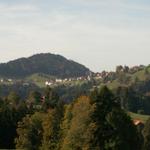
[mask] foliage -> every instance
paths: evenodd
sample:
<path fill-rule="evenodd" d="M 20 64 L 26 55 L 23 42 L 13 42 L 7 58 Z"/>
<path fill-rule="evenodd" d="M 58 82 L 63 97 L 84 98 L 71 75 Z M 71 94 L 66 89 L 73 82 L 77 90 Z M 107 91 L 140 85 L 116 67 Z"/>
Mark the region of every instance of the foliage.
<path fill-rule="evenodd" d="M 138 145 L 137 147 L 137 142 L 139 142 L 138 134 L 129 116 L 125 113 L 124 112 L 121 108 L 118 101 L 107 87 L 103 87 L 100 92 L 97 96 L 93 103 L 94 109 L 91 116 L 92 120 L 91 125 L 91 130 L 90 128 L 92 134 L 90 142 L 91 146 L 90 147 L 94 149 L 100 150 L 107 149 L 121 150 L 122 149 L 128 150 L 133 149 L 139 149 Z M 127 147 L 124 146 L 127 145 Z"/>
<path fill-rule="evenodd" d="M 59 97 L 57 93 L 52 89 L 49 87 L 47 87 L 44 92 L 44 102 L 43 107 L 46 111 L 48 108 L 52 108 L 56 107 L 59 101 Z"/>
<path fill-rule="evenodd" d="M 15 136 L 16 138 L 17 132 L 16 134 L 17 122 L 19 121 L 24 117 L 27 112 L 28 114 L 28 110 L 26 106 L 23 102 L 20 102 L 19 105 L 18 104 L 16 108 L 16 102 L 15 104 L 13 103 L 10 104 L 6 101 L 8 99 L 2 100 L 1 99 L 0 110 L 0 141 L 0 148 L 5 149 L 10 149 L 15 148 L 14 141 Z M 14 100 L 10 99 L 10 98 L 9 96 L 9 100 L 12 101 Z"/>
<path fill-rule="evenodd" d="M 41 102 L 41 97 L 42 97 L 40 92 L 35 91 L 31 91 L 29 94 L 29 96 L 27 102 L 33 104 L 40 104 Z"/>
<path fill-rule="evenodd" d="M 63 140 L 61 148 L 63 150 L 70 150 L 75 149 L 73 150 L 81 149 L 85 149 L 89 146 L 87 145 L 88 137 L 88 128 L 90 121 L 90 117 L 91 107 L 89 98 L 85 96 L 81 96 L 83 97 L 78 98 L 76 102 L 71 106 L 71 111 L 70 109 L 70 105 L 66 110 L 66 114 L 63 123 L 62 127 L 63 133 Z"/>
<path fill-rule="evenodd" d="M 55 109 L 49 110 L 42 124 L 43 130 L 42 141 L 42 145 L 40 149 L 43 150 L 47 149 L 50 150 L 57 150 L 59 148 L 60 136 L 60 125 L 62 121 L 63 113 L 63 107 L 62 105 L 58 105 L 60 106 Z"/>
<path fill-rule="evenodd" d="M 18 125 L 17 132 L 18 136 L 15 140 L 16 146 L 17 149 L 21 149 L 36 150 L 41 146 L 41 139 L 43 130 L 42 129 L 42 122 L 44 119 L 44 115 L 41 113 L 36 113 L 31 116 L 27 115 L 28 116 L 24 117 L 22 121 L 18 123 Z"/>
<path fill-rule="evenodd" d="M 143 150 L 149 150 L 150 146 L 150 119 L 148 119 L 143 130 L 143 134 L 144 140 Z"/>
<path fill-rule="evenodd" d="M 145 128 L 143 132 L 143 136 L 141 135 L 141 130 L 133 124 L 132 120 L 124 110 L 120 103 L 125 107 L 128 106 L 128 108 L 132 104 L 132 108 L 136 107 L 136 103 L 131 104 L 129 100 L 135 100 L 139 96 L 129 88 L 120 88 L 114 93 L 105 86 L 100 89 L 96 88 L 89 96 L 81 96 L 69 104 L 64 104 L 60 101 L 59 97 L 54 89 L 47 87 L 44 92 L 31 91 L 28 98 L 25 102 L 20 100 L 20 99 L 16 93 L 12 92 L 6 97 L 0 100 L 0 148 L 4 148 L 11 149 L 9 148 L 36 150 L 43 150 L 47 149 L 54 150 L 108 150 L 141 150 L 141 146 L 144 138 L 145 145 L 144 146 L 149 144 L 148 140 L 148 124 Z M 29 107 L 29 102 L 32 103 L 33 107 Z M 40 106 L 40 109 L 35 109 L 35 106 Z M 124 99 L 122 104 L 120 98 Z M 14 143 L 14 138 L 15 140 L 15 146 Z"/>
<path fill-rule="evenodd" d="M 13 78 L 21 78 L 29 76 L 36 73 L 41 73 L 53 76 L 60 77 L 58 78 L 75 77 L 84 76 L 90 71 L 86 67 L 73 61 L 69 60 L 68 60 L 62 56 L 48 53 L 46 54 L 38 54 L 28 58 L 22 58 L 6 63 L 0 64 L 0 75 L 4 77 Z"/>

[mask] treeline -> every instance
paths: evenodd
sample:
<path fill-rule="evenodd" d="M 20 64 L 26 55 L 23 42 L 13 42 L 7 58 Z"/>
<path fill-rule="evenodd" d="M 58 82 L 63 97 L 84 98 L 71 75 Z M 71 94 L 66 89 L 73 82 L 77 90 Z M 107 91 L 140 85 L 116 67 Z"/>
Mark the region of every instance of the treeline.
<path fill-rule="evenodd" d="M 48 88 L 44 91 L 43 96 L 40 92 L 34 91 L 30 92 L 30 93 L 26 101 L 21 100 L 19 96 L 14 92 L 10 92 L 10 94 L 6 97 L 1 98 L 0 101 L 0 149 L 10 149 L 15 148 L 15 145 L 14 140 L 17 136 L 17 132 L 16 131 L 19 121 L 21 121 L 24 117 L 33 115 L 34 113 L 39 112 L 45 113 L 49 110 L 47 109 L 52 109 L 56 107 L 56 105 L 59 105 L 59 99 L 58 95 L 49 88 Z"/>
<path fill-rule="evenodd" d="M 81 96 L 69 104 L 65 104 L 61 102 L 59 97 L 53 89 L 47 88 L 43 94 L 34 91 L 30 93 L 26 101 L 22 101 L 16 93 L 12 92 L 6 97 L 0 100 L 0 149 L 12 149 L 45 150 L 136 150 L 148 150 L 150 143 L 149 139 L 150 135 L 150 121 L 147 122 L 144 128 L 140 128 L 134 125 L 133 121 L 122 108 L 120 104 L 121 100 L 117 97 L 105 86 L 100 91 L 97 89 L 90 93 L 90 96 Z"/>
<path fill-rule="evenodd" d="M 113 91 L 115 94 L 116 95 L 119 97 L 121 105 L 122 108 L 128 111 L 134 112 L 140 114 L 145 114 L 150 115 L 150 92 L 149 94 L 150 88 L 150 80 L 146 81 L 145 81 L 134 84 L 132 86 L 126 87 L 119 87 Z"/>
<path fill-rule="evenodd" d="M 54 90 L 58 92 L 57 93 L 62 101 L 69 102 L 73 101 L 75 99 L 81 95 L 84 94 L 88 95 L 89 91 L 91 90 L 93 86 L 95 81 L 87 81 L 89 82 L 84 82 L 81 84 L 66 85 L 64 84 L 57 86 L 54 87 Z M 21 83 L 15 83 L 17 84 L 9 85 L 0 85 L 0 97 L 6 97 L 12 91 L 16 92 L 14 93 L 19 93 L 20 98 L 25 100 L 26 99 L 27 99 L 31 91 L 37 91 L 43 94 L 45 90 L 45 88 L 40 88 L 34 84 L 30 84 L 29 86 L 25 86 Z M 98 84 L 99 86 L 99 83 Z"/>
<path fill-rule="evenodd" d="M 109 86 L 113 89 L 113 93 L 119 97 L 121 102 L 121 107 L 126 110 L 141 114 L 145 114 L 150 115 L 150 72 L 150 65 L 146 67 L 141 65 L 142 66 L 136 66 L 132 68 L 130 68 L 126 66 L 117 66 L 116 71 L 115 73 L 111 72 L 103 79 L 102 83 L 104 83 Z"/>

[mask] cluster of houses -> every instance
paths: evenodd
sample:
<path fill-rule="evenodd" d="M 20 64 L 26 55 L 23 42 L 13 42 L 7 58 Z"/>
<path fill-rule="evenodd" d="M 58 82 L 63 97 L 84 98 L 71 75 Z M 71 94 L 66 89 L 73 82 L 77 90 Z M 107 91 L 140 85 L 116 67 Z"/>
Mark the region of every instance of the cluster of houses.
<path fill-rule="evenodd" d="M 1 84 L 22 84 L 24 86 L 29 86 L 31 84 L 29 82 L 25 82 L 21 80 L 9 79 L 5 79 L 7 78 L 3 79 L 5 78 L 1 78 L 0 81 Z"/>
<path fill-rule="evenodd" d="M 116 73 L 117 72 L 108 72 L 104 71 L 100 73 L 98 72 L 96 73 L 90 72 L 89 75 L 80 77 L 72 78 L 68 78 L 62 79 L 58 78 L 54 80 L 49 80 L 45 81 L 45 85 L 48 86 L 50 86 L 60 84 L 66 83 L 74 81 L 91 81 L 93 79 L 105 79 L 107 77 L 115 77 Z M 120 71 L 122 71 L 127 68 L 130 69 L 127 71 L 131 72 L 135 72 L 143 69 L 146 66 L 141 65 L 139 66 L 135 66 L 130 68 L 126 66 L 125 67 L 121 66 L 119 67 L 121 68 Z M 10 78 L 8 79 L 1 78 L 0 81 L 0 83 L 13 83 L 14 81 L 14 80 Z M 29 86 L 29 83 L 23 83 L 24 86 Z"/>
<path fill-rule="evenodd" d="M 46 81 L 45 84 L 46 86 L 50 86 L 56 84 L 66 83 L 74 81 L 90 81 L 94 78 L 95 79 L 101 79 L 103 76 L 103 74 L 99 73 L 93 73 L 92 75 L 84 76 L 75 78 L 71 78 L 59 79 Z"/>
<path fill-rule="evenodd" d="M 13 79 L 5 79 L 1 78 L 0 81 L 1 83 L 8 82 L 13 82 Z"/>
<path fill-rule="evenodd" d="M 58 78 L 54 80 L 50 79 L 50 80 L 45 81 L 45 85 L 48 86 L 56 85 L 58 84 L 62 84 L 74 81 L 91 81 L 93 79 L 100 79 L 107 75 L 107 73 L 93 73 L 87 76 L 78 77 L 74 78 L 66 78 L 62 79 Z M 6 83 L 11 83 L 18 82 L 23 84 L 23 86 L 29 86 L 30 84 L 31 83 L 20 81 L 16 81 L 12 79 L 8 79 L 2 78 L 0 79 L 0 83 L 4 84 L 4 83 L 8 82 Z"/>
<path fill-rule="evenodd" d="M 90 82 L 91 78 L 92 77 L 87 76 L 89 77 L 85 77 L 71 78 L 59 79 L 46 81 L 45 84 L 47 86 L 51 86 L 51 85 L 65 83 L 75 81 L 84 81 L 89 80 Z"/>

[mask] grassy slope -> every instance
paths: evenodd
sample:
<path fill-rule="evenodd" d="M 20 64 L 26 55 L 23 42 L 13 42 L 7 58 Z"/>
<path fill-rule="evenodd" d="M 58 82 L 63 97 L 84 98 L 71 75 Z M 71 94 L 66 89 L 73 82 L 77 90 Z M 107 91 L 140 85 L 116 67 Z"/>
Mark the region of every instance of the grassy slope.
<path fill-rule="evenodd" d="M 51 79 L 55 79 L 55 77 L 43 74 L 42 74 L 36 73 L 38 74 L 34 74 L 26 78 L 25 80 L 28 81 L 35 83 L 37 86 L 41 87 L 45 87 L 45 82 L 51 80 Z"/>
<path fill-rule="evenodd" d="M 148 119 L 149 117 L 150 119 L 150 116 L 148 115 L 143 115 L 130 112 L 128 114 L 132 117 L 130 118 L 137 120 L 135 119 L 140 120 L 141 120 L 145 123 Z"/>
<path fill-rule="evenodd" d="M 148 71 L 149 72 L 146 76 L 145 74 L 145 70 L 142 70 L 135 73 L 131 75 L 132 74 L 125 74 L 130 77 L 131 77 L 131 79 L 130 83 L 134 83 L 136 78 L 138 78 L 139 81 L 143 81 L 146 80 L 147 76 L 150 76 L 150 68 L 149 66 Z M 112 81 L 112 82 L 107 84 L 107 86 L 111 89 L 115 89 L 120 86 L 127 86 L 129 85 L 124 85 L 119 83 L 118 80 L 116 80 Z"/>
<path fill-rule="evenodd" d="M 31 81 L 37 85 L 37 86 L 41 87 L 45 87 L 45 81 L 47 81 L 51 79 L 52 79 L 56 78 L 48 75 L 42 74 L 34 74 L 32 75 L 27 78 L 26 77 L 26 81 Z M 140 79 L 138 80 L 140 81 L 144 81 L 146 78 L 146 74 L 145 76 L 144 70 L 140 70 L 142 71 L 139 71 L 131 75 L 132 74 L 127 74 L 125 75 L 130 76 L 131 80 L 130 83 L 134 83 L 136 78 Z M 105 84 L 111 89 L 115 89 L 120 86 L 127 86 L 129 85 L 124 85 L 119 83 L 118 80 L 115 80 L 110 83 Z M 71 82 L 66 83 L 70 85 L 74 86 L 72 85 L 82 84 L 82 82 L 80 81 L 74 81 L 72 82 Z M 150 66 L 148 69 L 149 73 L 150 71 Z M 103 85 L 105 85 L 101 83 L 100 88 Z M 150 73 L 149 74 L 150 76 Z"/>
<path fill-rule="evenodd" d="M 55 80 L 56 78 L 55 77 L 43 74 L 36 73 L 38 74 L 34 74 L 30 76 L 25 79 L 28 83 L 29 80 L 29 82 L 33 82 L 35 84 L 39 87 L 41 88 L 45 87 L 45 83 L 46 81 Z M 65 83 L 59 83 L 59 85 L 64 84 L 67 86 L 80 86 L 88 81 L 68 81 Z"/>
<path fill-rule="evenodd" d="M 137 76 L 140 81 L 142 81 L 146 80 L 145 70 L 144 72 L 144 70 L 140 70 L 142 71 L 139 71 L 134 74 L 133 73 L 132 79 L 133 77 L 133 81 Z M 148 70 L 149 74 L 147 75 L 150 75 L 150 67 L 148 67 Z"/>

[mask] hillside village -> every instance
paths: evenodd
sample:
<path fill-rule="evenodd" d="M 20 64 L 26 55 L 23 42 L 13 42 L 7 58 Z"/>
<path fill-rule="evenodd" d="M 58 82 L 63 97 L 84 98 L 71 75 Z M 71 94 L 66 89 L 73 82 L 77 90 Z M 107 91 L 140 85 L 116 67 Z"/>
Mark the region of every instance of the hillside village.
<path fill-rule="evenodd" d="M 74 78 L 70 78 L 60 79 L 62 78 L 50 79 L 46 80 L 45 82 L 43 81 L 45 85 L 46 86 L 50 86 L 60 84 L 64 84 L 69 82 L 84 81 L 91 81 L 93 78 L 100 79 L 105 76 L 100 75 L 102 74 L 100 73 L 96 73 L 98 74 L 88 75 L 90 76 L 85 76 Z M 1 78 L 0 81 L 1 84 L 14 84 L 19 83 L 23 85 L 23 86 L 27 86 L 31 84 L 31 81 L 26 81 L 22 79 L 23 80 L 19 79 L 11 79 Z"/>
<path fill-rule="evenodd" d="M 86 81 L 90 81 L 95 80 L 100 81 L 98 80 L 105 82 L 105 83 L 109 83 L 114 80 L 115 80 L 116 76 L 117 73 L 120 72 L 132 74 L 139 71 L 144 69 L 146 67 L 142 65 L 139 66 L 135 66 L 130 68 L 127 66 L 117 66 L 116 68 L 116 72 L 109 72 L 105 71 L 94 73 L 95 72 L 91 72 L 86 76 L 77 77 L 71 78 L 53 78 L 45 76 L 38 74 L 36 75 L 40 78 L 39 79 L 35 79 L 38 77 L 33 77 L 33 79 L 22 79 L 4 78 L 0 78 L 0 84 L 3 85 L 8 85 L 19 84 L 25 86 L 29 86 L 31 84 L 37 84 L 35 83 L 39 82 L 44 86 L 55 86 L 63 84 L 78 82 Z"/>

